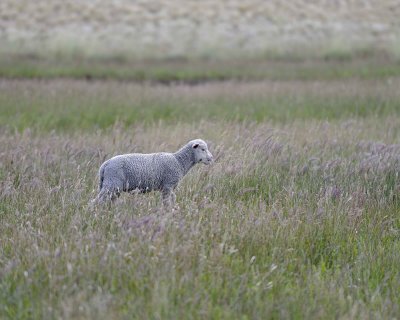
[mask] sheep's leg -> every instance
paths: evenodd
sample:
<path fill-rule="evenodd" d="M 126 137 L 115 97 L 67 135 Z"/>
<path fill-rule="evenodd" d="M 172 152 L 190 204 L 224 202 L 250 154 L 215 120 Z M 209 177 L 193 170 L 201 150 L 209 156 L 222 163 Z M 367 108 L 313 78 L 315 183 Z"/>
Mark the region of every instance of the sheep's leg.
<path fill-rule="evenodd" d="M 107 203 L 114 202 L 120 195 L 120 193 L 118 189 L 111 189 L 103 188 L 99 193 L 95 199 L 94 201 L 98 203 Z"/>
<path fill-rule="evenodd" d="M 175 206 L 176 202 L 176 196 L 175 192 L 171 191 L 171 200 L 172 206 Z"/>
<path fill-rule="evenodd" d="M 173 209 L 175 208 L 176 200 L 176 194 L 174 193 L 174 189 L 173 187 L 171 188 L 167 188 L 162 190 L 162 197 L 163 207 L 169 210 Z"/>
<path fill-rule="evenodd" d="M 179 210 L 180 208 L 178 204 L 176 202 L 176 196 L 175 192 L 172 191 L 171 195 L 172 205 L 173 209 L 175 210 Z"/>
<path fill-rule="evenodd" d="M 162 192 L 162 201 L 164 208 L 170 209 L 171 207 L 171 198 L 173 198 L 173 193 L 172 189 L 163 189 Z"/>
<path fill-rule="evenodd" d="M 94 205 L 99 204 L 104 202 L 104 194 L 103 190 L 100 190 L 100 191 L 97 195 L 92 201 L 91 199 L 91 204 Z"/>

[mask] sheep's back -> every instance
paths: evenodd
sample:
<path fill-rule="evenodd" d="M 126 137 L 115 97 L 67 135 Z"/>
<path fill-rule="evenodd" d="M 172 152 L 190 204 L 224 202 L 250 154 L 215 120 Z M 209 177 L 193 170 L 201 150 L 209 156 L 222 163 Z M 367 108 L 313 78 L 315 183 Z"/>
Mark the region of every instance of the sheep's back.
<path fill-rule="evenodd" d="M 165 181 L 166 176 L 169 177 L 171 173 L 177 165 L 176 159 L 172 154 L 166 153 L 156 153 L 152 154 L 129 154 L 118 156 L 110 160 L 116 159 L 114 161 L 119 163 L 124 172 L 125 179 L 124 183 L 125 191 L 130 191 L 135 189 L 139 189 L 143 191 L 157 190 L 162 189 L 163 184 Z"/>

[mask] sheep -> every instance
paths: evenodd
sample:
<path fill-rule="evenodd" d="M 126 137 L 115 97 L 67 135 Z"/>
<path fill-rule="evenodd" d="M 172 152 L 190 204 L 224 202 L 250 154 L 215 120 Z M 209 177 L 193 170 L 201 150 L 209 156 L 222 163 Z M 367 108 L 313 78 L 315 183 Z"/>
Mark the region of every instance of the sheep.
<path fill-rule="evenodd" d="M 161 191 L 163 205 L 169 207 L 175 203 L 176 197 L 174 191 L 180 181 L 196 163 L 202 163 L 208 166 L 213 160 L 213 156 L 208 149 L 206 142 L 200 139 L 196 139 L 189 142 L 176 152 L 172 153 L 162 152 L 158 153 L 146 154 L 135 153 L 118 155 L 106 161 L 100 166 L 99 173 L 99 192 L 97 196 L 92 202 L 97 203 L 112 202 L 119 197 L 121 192 L 128 192 L 136 190 L 140 193 L 146 193 L 152 191 Z"/>

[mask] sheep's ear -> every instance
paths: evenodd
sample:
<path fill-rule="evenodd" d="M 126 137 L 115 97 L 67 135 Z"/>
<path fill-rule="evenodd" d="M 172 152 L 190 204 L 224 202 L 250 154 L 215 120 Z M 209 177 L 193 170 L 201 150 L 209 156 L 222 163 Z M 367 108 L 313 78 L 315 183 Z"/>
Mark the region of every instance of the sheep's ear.
<path fill-rule="evenodd" d="M 199 143 L 195 143 L 195 145 L 194 143 L 192 147 L 195 149 L 199 147 Z"/>

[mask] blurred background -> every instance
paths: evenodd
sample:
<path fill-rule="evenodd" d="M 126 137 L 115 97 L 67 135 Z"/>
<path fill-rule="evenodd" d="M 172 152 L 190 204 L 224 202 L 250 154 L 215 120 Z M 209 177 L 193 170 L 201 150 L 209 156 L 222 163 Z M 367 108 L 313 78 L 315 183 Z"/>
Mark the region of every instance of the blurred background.
<path fill-rule="evenodd" d="M 51 67 L 60 69 L 60 62 L 71 60 L 80 63 L 92 59 L 100 59 L 110 62 L 129 62 L 141 60 L 167 60 L 171 61 L 219 59 L 229 60 L 260 59 L 308 59 L 315 58 L 343 60 L 359 57 L 374 56 L 378 55 L 397 59 L 400 55 L 400 2 L 395 0 L 356 0 L 325 0 L 259 1 L 255 0 L 237 1 L 191 1 L 73 0 L 32 1 L 28 0 L 1 0 L 0 5 L 0 42 L 1 72 L 5 75 L 33 75 L 33 62 L 57 60 L 57 64 Z M 9 63 L 13 57 L 19 63 L 25 62 L 23 70 L 11 71 Z"/>

